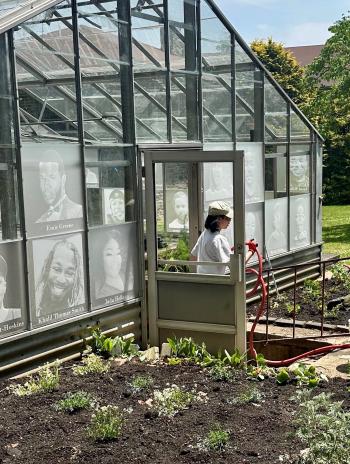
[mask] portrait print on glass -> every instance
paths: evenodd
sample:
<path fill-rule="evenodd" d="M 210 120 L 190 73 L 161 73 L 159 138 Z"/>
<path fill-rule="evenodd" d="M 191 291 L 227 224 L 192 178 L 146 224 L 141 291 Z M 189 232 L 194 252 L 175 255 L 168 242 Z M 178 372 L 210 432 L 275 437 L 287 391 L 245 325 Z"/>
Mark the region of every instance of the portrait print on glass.
<path fill-rule="evenodd" d="M 298 195 L 290 198 L 290 215 L 291 213 L 290 221 L 291 233 L 290 231 L 291 241 L 291 248 L 294 249 L 305 246 L 310 244 L 310 195 Z"/>
<path fill-rule="evenodd" d="M 309 155 L 296 155 L 290 154 L 290 190 L 291 194 L 309 193 L 310 189 L 310 159 Z"/>
<path fill-rule="evenodd" d="M 79 145 L 52 143 L 24 143 L 22 149 L 23 181 L 27 232 L 29 236 L 56 234 L 60 232 L 79 229 L 83 228 L 82 185 Z"/>
<path fill-rule="evenodd" d="M 103 191 L 103 199 L 104 221 L 105 224 L 120 224 L 125 222 L 125 199 L 124 190 L 119 188 L 104 188 Z"/>
<path fill-rule="evenodd" d="M 245 178 L 245 203 L 255 203 L 264 201 L 264 185 L 263 181 L 264 177 L 264 170 L 263 149 L 261 143 L 250 143 L 237 143 L 237 150 L 244 150 Z"/>
<path fill-rule="evenodd" d="M 268 255 L 271 256 L 277 255 L 288 251 L 288 245 L 287 220 L 288 208 L 287 197 L 270 200 L 265 201 L 265 243 Z"/>
<path fill-rule="evenodd" d="M 203 172 L 204 184 L 203 186 L 205 206 L 208 206 L 210 202 L 223 200 L 232 205 L 233 199 L 233 165 L 229 162 L 212 162 L 210 163 L 203 163 Z"/>
<path fill-rule="evenodd" d="M 166 193 L 167 202 L 166 200 L 167 210 L 166 216 L 168 221 L 167 228 L 169 232 L 175 232 L 188 231 L 189 227 L 189 218 L 188 214 L 189 210 L 188 199 L 188 194 L 186 190 L 181 190 L 169 191 L 169 189 Z"/>
<path fill-rule="evenodd" d="M 262 204 L 257 204 L 255 205 L 247 205 L 245 212 L 245 235 L 246 241 L 254 239 L 258 246 L 259 251 L 263 256 L 263 240 L 262 221 L 263 217 Z"/>
<path fill-rule="evenodd" d="M 22 244 L 19 242 L 0 244 L 0 337 L 19 331 L 24 330 L 25 326 L 25 297 L 23 292 L 24 288 L 24 269 L 22 253 Z"/>
<path fill-rule="evenodd" d="M 34 283 L 31 300 L 32 308 L 32 319 L 35 325 L 41 325 L 54 322 L 77 315 L 85 311 L 85 294 L 84 271 L 82 238 L 81 234 L 75 234 L 73 235 L 65 235 L 52 238 L 36 240 L 32 242 L 32 255 L 30 259 L 34 268 Z"/>
<path fill-rule="evenodd" d="M 114 227 L 89 230 L 90 273 L 91 279 L 92 305 L 94 309 L 101 307 L 120 303 L 137 297 L 138 293 L 137 243 L 136 228 L 135 224 L 125 224 Z"/>

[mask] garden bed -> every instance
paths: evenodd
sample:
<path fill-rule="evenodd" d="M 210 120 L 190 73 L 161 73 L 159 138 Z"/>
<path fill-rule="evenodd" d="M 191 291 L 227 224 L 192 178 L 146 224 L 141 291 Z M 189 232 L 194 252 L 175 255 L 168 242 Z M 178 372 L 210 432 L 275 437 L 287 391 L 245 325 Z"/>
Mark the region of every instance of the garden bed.
<path fill-rule="evenodd" d="M 325 279 L 324 298 L 324 323 L 336 326 L 348 326 L 348 322 L 350 318 L 350 275 L 347 267 L 339 264 L 334 267 L 335 272 L 332 276 Z M 299 321 L 312 322 L 321 322 L 322 316 L 322 279 L 316 280 L 307 280 L 301 285 L 296 287 L 295 296 L 295 319 Z M 293 318 L 294 308 L 294 288 L 280 292 L 278 297 L 274 294 L 270 295 L 269 300 L 269 318 L 274 319 L 284 319 Z M 247 314 L 249 319 L 255 316 L 259 307 L 260 302 L 249 305 L 247 308 Z"/>
<path fill-rule="evenodd" d="M 234 378 L 228 382 L 214 380 L 209 374 L 210 370 L 196 365 L 179 365 L 173 366 L 160 362 L 150 364 L 136 360 L 120 365 L 114 361 L 109 372 L 102 374 L 92 374 L 82 377 L 74 375 L 70 363 L 60 368 L 60 383 L 54 391 L 22 397 L 16 396 L 5 387 L 14 381 L 2 383 L 0 418 L 0 459 L 2 463 L 87 463 L 101 464 L 114 463 L 233 463 L 237 464 L 250 463 L 272 464 L 282 462 L 280 456 L 298 454 L 304 447 L 294 436 L 295 429 L 292 420 L 296 405 L 290 398 L 297 392 L 295 385 L 278 386 L 275 379 L 270 378 L 260 382 L 249 380 L 244 370 L 234 370 Z M 84 410 L 71 414 L 55 410 L 53 406 L 69 392 L 75 392 L 81 390 L 90 393 L 100 405 L 117 405 L 125 417 L 120 436 L 112 441 L 95 441 L 87 435 L 87 428 L 91 420 L 92 410 Z M 171 417 L 158 416 L 152 409 L 149 399 L 153 397 L 153 390 L 162 390 L 174 384 L 184 390 L 196 392 L 203 400 L 193 402 L 190 407 Z M 228 443 L 224 451 L 210 451 L 197 446 L 216 423 L 229 433 Z M 335 399 L 345 400 L 345 408 L 350 406 L 349 394 L 346 390 L 347 382 L 335 380 L 330 383 L 314 388 L 315 395 L 326 390 L 335 392 Z M 152 377 L 153 384 L 150 389 L 137 392 L 130 388 L 130 381 L 139 375 Z M 254 387 L 261 394 L 258 403 L 235 401 L 248 393 Z"/>

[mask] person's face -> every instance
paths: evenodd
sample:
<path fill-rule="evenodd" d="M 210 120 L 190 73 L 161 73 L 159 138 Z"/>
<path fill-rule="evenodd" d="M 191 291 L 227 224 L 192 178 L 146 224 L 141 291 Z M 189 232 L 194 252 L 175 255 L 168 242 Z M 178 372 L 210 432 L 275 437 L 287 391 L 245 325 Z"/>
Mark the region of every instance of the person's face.
<path fill-rule="evenodd" d="M 256 223 L 254 214 L 250 212 L 250 213 L 247 214 L 246 221 L 246 236 L 248 240 L 256 238 L 255 236 L 256 228 Z"/>
<path fill-rule="evenodd" d="M 183 196 L 182 198 L 182 196 L 178 198 L 175 201 L 174 207 L 176 216 L 180 219 L 180 220 L 185 221 L 187 220 L 188 212 L 188 205 L 185 197 Z"/>
<path fill-rule="evenodd" d="M 2 305 L 4 298 L 6 292 L 7 284 L 6 280 L 4 276 L 0 276 L 0 304 Z"/>
<path fill-rule="evenodd" d="M 63 193 L 65 176 L 61 176 L 59 169 L 59 164 L 55 162 L 39 162 L 40 180 L 40 188 L 45 201 L 49 205 L 53 205 L 59 200 Z"/>
<path fill-rule="evenodd" d="M 121 222 L 124 221 L 125 217 L 124 206 L 124 202 L 123 198 L 114 198 L 110 200 L 110 208 L 112 216 Z"/>
<path fill-rule="evenodd" d="M 290 170 L 292 175 L 298 178 L 302 178 L 306 175 L 307 162 L 306 158 L 303 156 L 291 156 L 290 161 Z"/>
<path fill-rule="evenodd" d="M 120 273 L 122 261 L 121 252 L 119 245 L 116 240 L 111 238 L 107 242 L 103 250 L 103 264 L 105 276 L 107 278 L 118 278 Z"/>
<path fill-rule="evenodd" d="M 301 205 L 299 205 L 297 209 L 296 216 L 296 222 L 298 230 L 302 230 L 304 228 L 305 218 L 305 214 L 304 207 Z"/>
<path fill-rule="evenodd" d="M 73 250 L 68 249 L 64 244 L 56 249 L 52 261 L 48 277 L 48 282 L 51 293 L 51 295 L 54 299 L 61 300 L 65 298 L 71 289 L 73 285 L 76 272 L 76 267 Z"/>
<path fill-rule="evenodd" d="M 223 217 L 219 217 L 218 222 L 218 226 L 220 230 L 222 230 L 227 229 L 230 224 L 231 220 L 231 219 L 225 216 Z"/>

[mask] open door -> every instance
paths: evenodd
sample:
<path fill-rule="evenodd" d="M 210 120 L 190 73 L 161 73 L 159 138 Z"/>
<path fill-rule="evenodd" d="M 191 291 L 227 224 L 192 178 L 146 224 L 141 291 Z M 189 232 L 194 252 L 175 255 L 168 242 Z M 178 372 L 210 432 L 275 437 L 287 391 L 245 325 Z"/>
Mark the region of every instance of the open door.
<path fill-rule="evenodd" d="M 213 351 L 237 348 L 243 352 L 246 348 L 246 324 L 244 258 L 245 253 L 244 238 L 244 173 L 243 152 L 187 150 L 144 150 L 146 214 L 148 295 L 147 302 L 149 321 L 149 337 L 152 345 L 158 345 L 171 336 L 191 336 L 199 343 L 204 341 L 209 349 Z M 209 203 L 217 200 L 223 200 L 233 206 L 234 216 L 230 229 L 225 230 L 226 237 L 234 250 L 231 256 L 228 272 L 224 275 L 215 274 L 216 263 L 202 263 L 190 261 L 189 254 L 203 229 Z M 197 268 L 201 263 L 213 267 L 213 272 L 208 274 L 198 273 Z"/>

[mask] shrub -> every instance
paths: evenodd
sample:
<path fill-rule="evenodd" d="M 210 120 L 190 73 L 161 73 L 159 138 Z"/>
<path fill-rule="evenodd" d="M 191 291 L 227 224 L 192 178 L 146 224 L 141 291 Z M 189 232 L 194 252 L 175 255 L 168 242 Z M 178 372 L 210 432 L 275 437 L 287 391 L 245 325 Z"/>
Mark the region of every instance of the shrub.
<path fill-rule="evenodd" d="M 72 393 L 68 393 L 65 398 L 57 402 L 54 406 L 56 410 L 71 413 L 84 409 L 92 407 L 94 403 L 94 399 L 90 394 L 83 391 L 79 391 Z"/>
<path fill-rule="evenodd" d="M 40 369 L 36 377 L 31 377 L 27 382 L 22 385 L 11 385 L 9 388 L 14 394 L 21 397 L 43 392 L 50 392 L 54 390 L 59 384 L 59 362 L 57 362 L 52 365 L 47 364 Z"/>
<path fill-rule="evenodd" d="M 105 361 L 95 354 L 93 353 L 82 359 L 82 366 L 73 366 L 73 373 L 76 375 L 83 376 L 88 374 L 97 373 L 105 373 L 109 371 L 110 367 L 110 362 Z"/>
<path fill-rule="evenodd" d="M 306 390 L 302 390 L 297 393 L 295 398 L 298 402 L 299 406 L 295 416 L 294 422 L 297 428 L 296 435 L 307 447 L 302 453 L 298 462 L 302 464 L 349 464 L 350 418 L 350 413 L 342 410 L 342 402 L 332 402 L 330 394 L 322 393 L 312 398 L 310 392 Z"/>
<path fill-rule="evenodd" d="M 88 436 L 97 441 L 102 441 L 113 440 L 119 437 L 121 433 L 122 427 L 124 423 L 124 418 L 122 414 L 117 406 L 108 405 L 97 408 L 95 412 L 92 416 L 90 425 L 88 428 Z"/>

